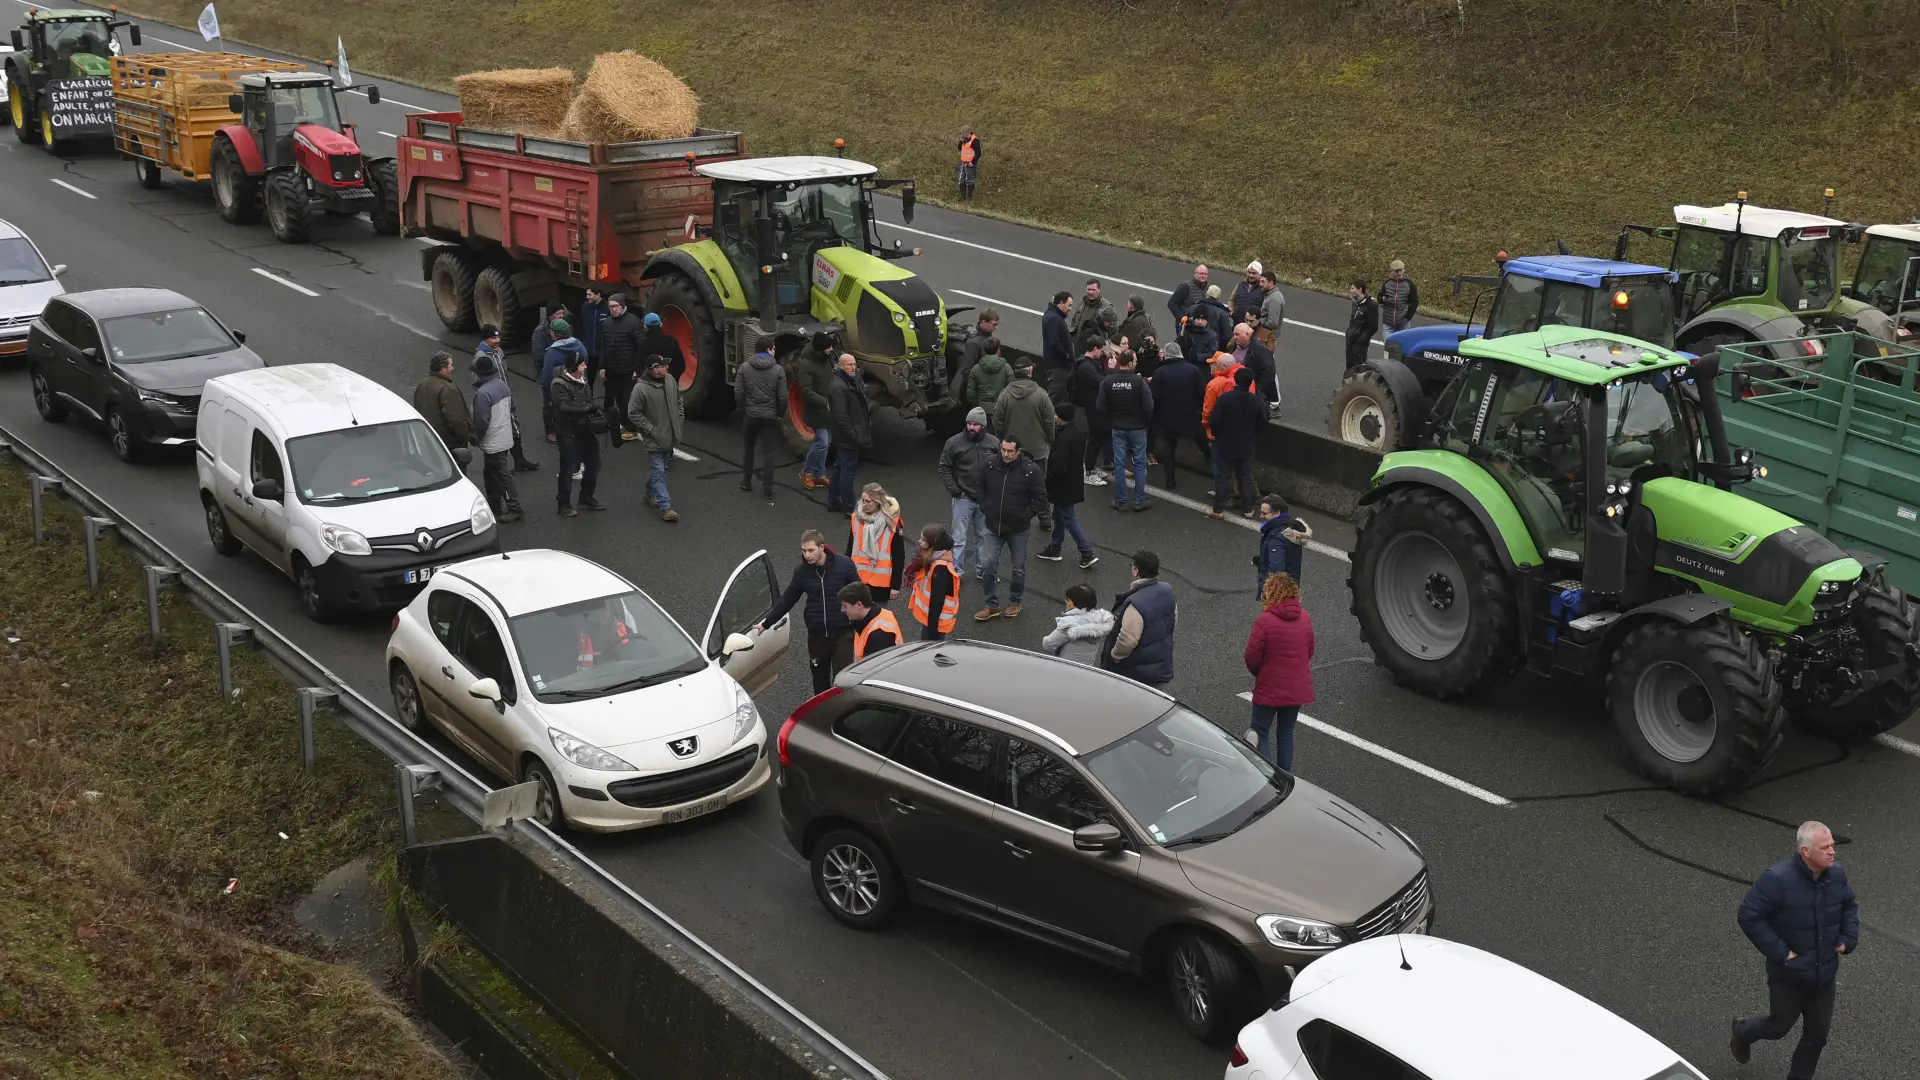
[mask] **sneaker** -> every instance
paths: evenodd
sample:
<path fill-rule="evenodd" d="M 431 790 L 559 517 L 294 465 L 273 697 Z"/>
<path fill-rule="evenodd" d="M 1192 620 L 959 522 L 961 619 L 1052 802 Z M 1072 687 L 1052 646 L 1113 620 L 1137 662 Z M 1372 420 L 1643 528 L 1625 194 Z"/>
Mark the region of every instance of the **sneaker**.
<path fill-rule="evenodd" d="M 579 508 L 594 511 L 601 511 L 607 509 L 606 505 L 595 498 L 582 497 L 579 502 Z"/>
<path fill-rule="evenodd" d="M 1064 559 L 1060 548 L 1049 546 L 1035 553 L 1035 557 L 1043 560 L 1050 561 L 1059 562 Z"/>
<path fill-rule="evenodd" d="M 752 489 L 752 485 L 751 482 L 746 482 L 739 485 L 739 488 L 742 492 L 751 493 Z"/>
<path fill-rule="evenodd" d="M 1015 618 L 1022 612 L 1022 605 L 1019 603 L 1011 603 L 1004 609 L 1003 616 L 1006 618 Z"/>
<path fill-rule="evenodd" d="M 578 512 L 571 506 L 562 505 L 559 509 L 559 516 L 566 518 L 578 517 Z"/>
<path fill-rule="evenodd" d="M 975 613 L 973 617 L 975 621 L 980 622 L 989 621 L 996 618 L 1001 617 L 1002 612 L 998 607 L 988 606 Z"/>
<path fill-rule="evenodd" d="M 1127 504 L 1117 502 L 1112 504 L 1113 509 L 1118 512 L 1126 512 L 1128 508 Z"/>
<path fill-rule="evenodd" d="M 501 524 L 509 524 L 523 521 L 525 516 L 523 511 L 519 510 L 509 510 L 499 515 L 496 520 Z"/>
<path fill-rule="evenodd" d="M 1086 554 L 1081 559 L 1078 565 L 1080 569 L 1084 570 L 1091 569 L 1100 562 L 1099 556 L 1092 554 Z"/>
<path fill-rule="evenodd" d="M 1147 463 L 1150 466 L 1156 466 L 1160 465 L 1160 462 L 1156 455 L 1150 453 L 1148 456 Z"/>
<path fill-rule="evenodd" d="M 677 522 L 679 519 L 677 512 L 671 509 L 666 509 L 661 515 L 661 519 L 665 522 Z"/>
<path fill-rule="evenodd" d="M 571 479 L 577 482 L 583 480 L 585 472 L 583 465 L 577 467 Z"/>
<path fill-rule="evenodd" d="M 1097 473 L 1086 473 L 1083 478 L 1086 485 L 1091 486 L 1106 486 L 1107 480 Z"/>
<path fill-rule="evenodd" d="M 1133 512 L 1146 512 L 1152 508 L 1153 503 L 1142 501 L 1134 504 L 1131 508 Z"/>
<path fill-rule="evenodd" d="M 627 431 L 620 432 L 620 441 L 625 442 L 635 441 L 640 437 L 637 432 Z"/>
<path fill-rule="evenodd" d="M 1243 515 L 1246 520 L 1255 521 L 1259 520 L 1259 512 L 1257 508 L 1248 511 Z"/>
<path fill-rule="evenodd" d="M 1740 1035 L 1741 1019 L 1735 1018 L 1732 1022 L 1732 1032 L 1729 1046 L 1731 1054 L 1736 1062 L 1743 1065 L 1748 1063 L 1750 1059 L 1750 1044 L 1741 1039 Z"/>

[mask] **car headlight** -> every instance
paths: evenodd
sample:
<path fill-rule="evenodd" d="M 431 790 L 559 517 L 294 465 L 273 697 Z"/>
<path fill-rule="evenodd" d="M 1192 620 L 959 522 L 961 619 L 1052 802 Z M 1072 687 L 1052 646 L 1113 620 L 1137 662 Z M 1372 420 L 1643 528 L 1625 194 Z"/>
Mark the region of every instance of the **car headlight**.
<path fill-rule="evenodd" d="M 730 744 L 737 743 L 748 734 L 760 720 L 760 715 L 754 702 L 744 690 L 736 690 L 736 709 L 733 716 L 734 726 Z"/>
<path fill-rule="evenodd" d="M 1280 948 L 1314 950 L 1332 949 L 1344 944 L 1344 939 L 1337 927 L 1325 922 L 1275 914 L 1268 914 L 1257 917 L 1256 924 L 1270 944 Z"/>
<path fill-rule="evenodd" d="M 552 744 L 567 760 L 588 770 L 609 772 L 636 771 L 633 766 L 620 758 L 598 747 L 573 737 L 557 729 L 549 728 L 548 733 Z"/>
<path fill-rule="evenodd" d="M 336 552 L 347 555 L 367 555 L 371 553 L 371 547 L 366 538 L 358 532 L 343 526 L 329 524 L 321 526 L 320 539 L 326 547 Z"/>
<path fill-rule="evenodd" d="M 142 401 L 165 405 L 177 405 L 179 400 L 170 395 L 160 392 L 142 389 L 136 389 L 137 397 Z"/>
<path fill-rule="evenodd" d="M 483 533 L 495 525 L 496 520 L 484 497 L 477 497 L 474 502 L 470 514 L 470 523 L 471 531 L 477 535 Z"/>

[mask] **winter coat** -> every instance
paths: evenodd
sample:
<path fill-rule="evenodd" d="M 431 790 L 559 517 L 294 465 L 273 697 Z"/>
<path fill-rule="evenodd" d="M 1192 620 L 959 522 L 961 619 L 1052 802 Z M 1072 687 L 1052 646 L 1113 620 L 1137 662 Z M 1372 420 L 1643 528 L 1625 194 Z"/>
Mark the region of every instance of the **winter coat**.
<path fill-rule="evenodd" d="M 849 533 L 846 548 L 849 558 L 854 558 L 857 572 L 860 565 L 856 558 L 860 554 L 852 526 L 855 520 L 863 521 L 871 528 L 877 529 L 883 525 L 890 525 L 891 530 L 888 557 L 891 567 L 891 576 L 886 588 L 897 592 L 902 587 L 902 577 L 908 562 L 905 549 L 906 543 L 900 504 L 894 496 L 885 496 L 876 514 L 870 516 L 863 513 L 857 499 L 855 509 L 849 516 Z"/>
<path fill-rule="evenodd" d="M 1012 366 L 1000 354 L 983 354 L 969 370 L 962 400 L 968 407 L 978 406 L 992 410 L 1003 392 L 1014 379 Z M 1001 431 L 1000 425 L 995 425 L 995 431 Z"/>
<path fill-rule="evenodd" d="M 988 406 L 991 410 L 990 429 L 1002 438 L 1012 437 L 1027 455 L 1036 459 L 1048 457 L 1054 440 L 1057 421 L 1054 405 L 1044 389 L 1030 377 L 1013 380 Z"/>
<path fill-rule="evenodd" d="M 575 357 L 585 359 L 588 355 L 587 347 L 578 338 L 570 336 L 553 341 L 542 355 L 539 379 L 543 400 L 550 401 L 550 387 L 555 376 Z"/>
<path fill-rule="evenodd" d="M 1156 369 L 1151 381 L 1155 402 L 1153 426 L 1156 434 L 1163 438 L 1203 438 L 1202 408 L 1206 393 L 1207 375 L 1200 365 L 1183 360 L 1167 361 Z"/>
<path fill-rule="evenodd" d="M 823 566 L 815 566 L 802 558 L 792 573 L 787 587 L 761 620 L 762 625 L 770 625 L 788 613 L 804 597 L 803 622 L 810 634 L 816 636 L 834 636 L 850 628 L 850 621 L 843 615 L 836 595 L 842 588 L 859 580 L 856 566 L 848 556 L 826 547 L 827 560 Z"/>
<path fill-rule="evenodd" d="M 536 358 L 544 358 L 546 352 L 556 340 L 551 327 L 550 320 L 542 320 L 531 330 L 529 345 L 529 354 Z"/>
<path fill-rule="evenodd" d="M 1190 324 L 1193 319 L 1203 319 L 1213 332 L 1217 341 L 1224 344 L 1232 339 L 1234 320 L 1226 305 L 1217 300 L 1202 298 L 1195 306 L 1189 317 Z"/>
<path fill-rule="evenodd" d="M 514 441 L 513 425 L 514 421 L 511 389 L 502 373 L 475 378 L 472 419 L 476 443 L 483 454 L 503 453 L 510 450 Z"/>
<path fill-rule="evenodd" d="M 416 386 L 412 401 L 413 407 L 442 438 L 450 449 L 468 446 L 473 442 L 473 430 L 468 402 L 450 376 L 430 375 Z"/>
<path fill-rule="evenodd" d="M 1184 354 L 1188 359 L 1202 362 L 1219 352 L 1225 340 L 1218 335 L 1207 321 L 1199 319 L 1190 319 L 1181 338 L 1181 343 Z"/>
<path fill-rule="evenodd" d="M 987 463 L 999 457 L 999 439 L 990 431 L 985 431 L 976 439 L 963 429 L 948 439 L 942 449 L 937 468 L 939 476 L 951 497 L 980 501 L 984 494 Z"/>
<path fill-rule="evenodd" d="M 686 358 L 678 341 L 660 328 L 644 328 L 640 344 L 641 358 L 659 356 L 668 360 L 668 375 L 677 382 L 686 372 Z M 636 366 L 636 371 L 643 370 Z"/>
<path fill-rule="evenodd" d="M 833 440 L 840 445 L 855 448 L 866 448 L 872 445 L 871 416 L 871 405 L 863 382 L 857 374 L 850 376 L 837 369 L 828 388 L 833 428 Z"/>
<path fill-rule="evenodd" d="M 992 335 L 982 331 L 977 324 L 954 333 L 965 335 L 956 339 L 960 347 L 960 360 L 950 374 L 950 392 L 957 398 L 964 399 L 967 375 L 984 354 L 986 342 Z"/>
<path fill-rule="evenodd" d="M 1269 403 L 1277 401 L 1276 368 L 1273 353 L 1258 340 L 1250 340 L 1244 352 L 1242 363 L 1252 371 L 1254 378 L 1252 390 Z"/>
<path fill-rule="evenodd" d="M 593 395 L 584 380 L 576 380 L 563 371 L 552 381 L 550 393 L 555 413 L 555 433 L 562 437 L 573 438 L 591 435 L 590 415 L 594 407 Z"/>
<path fill-rule="evenodd" d="M 1213 436 L 1211 416 L 1218 399 L 1224 394 L 1234 389 L 1233 373 L 1240 366 L 1236 364 L 1227 367 L 1225 371 L 1212 375 L 1206 385 L 1205 394 L 1202 405 L 1202 418 L 1209 437 Z"/>
<path fill-rule="evenodd" d="M 1167 305 L 1176 327 L 1189 315 L 1194 305 L 1205 297 L 1208 285 L 1197 280 L 1189 280 L 1176 287 L 1170 296 Z"/>
<path fill-rule="evenodd" d="M 818 351 L 809 344 L 802 352 L 797 366 L 796 379 L 804 404 L 804 418 L 808 426 L 814 428 L 829 427 L 833 421 L 830 400 L 830 389 L 835 370 L 832 357 Z"/>
<path fill-rule="evenodd" d="M 1089 431 L 1102 431 L 1109 430 L 1105 417 L 1096 414 L 1095 409 L 1100 385 L 1105 375 L 1102 360 L 1083 355 L 1076 362 L 1071 374 L 1068 386 L 1068 400 L 1087 417 Z"/>
<path fill-rule="evenodd" d="M 1137 310 L 1130 312 L 1121 324 L 1113 339 L 1117 342 L 1123 337 L 1127 340 L 1128 346 L 1138 354 L 1148 337 L 1158 338 L 1158 334 L 1148 314 L 1143 311 Z"/>
<path fill-rule="evenodd" d="M 578 321 L 575 325 L 576 335 L 585 346 L 590 358 L 598 356 L 603 335 L 604 322 L 608 317 L 607 304 L 603 301 L 596 303 L 584 301 L 580 308 Z"/>
<path fill-rule="evenodd" d="M 609 316 L 602 329 L 601 345 L 601 368 L 607 375 L 624 376 L 636 374 L 642 354 L 644 330 L 641 318 L 630 308 L 617 317 Z"/>
<path fill-rule="evenodd" d="M 1302 519 L 1296 519 L 1284 512 L 1261 524 L 1259 553 L 1254 560 L 1258 580 L 1263 584 L 1266 578 L 1273 573 L 1285 573 L 1299 584 L 1305 544 L 1313 537 L 1310 525 Z"/>
<path fill-rule="evenodd" d="M 1236 286 L 1230 298 L 1228 305 L 1231 317 L 1236 324 L 1243 321 L 1247 312 L 1261 312 L 1264 298 L 1264 288 L 1258 281 L 1250 282 L 1243 279 Z"/>
<path fill-rule="evenodd" d="M 1305 705 L 1314 701 L 1311 664 L 1315 649 L 1315 638 L 1311 618 L 1297 598 L 1288 598 L 1262 612 L 1255 620 L 1244 651 L 1244 660 L 1248 670 L 1256 677 L 1252 703 L 1258 706 L 1280 707 Z"/>
<path fill-rule="evenodd" d="M 633 427 L 643 438 L 645 449 L 652 452 L 672 452 L 684 438 L 684 410 L 678 381 L 669 377 L 657 380 L 643 374 L 636 382 L 628 403 L 628 415 Z"/>
<path fill-rule="evenodd" d="M 1055 506 L 1074 506 L 1085 502 L 1084 454 L 1088 435 L 1071 424 L 1062 426 L 1056 436 L 1047 464 L 1046 482 L 1048 501 Z"/>
<path fill-rule="evenodd" d="M 1097 326 L 1097 331 L 1102 338 L 1110 340 L 1121 321 L 1119 312 L 1113 303 L 1103 296 L 1092 306 L 1088 305 L 1086 298 L 1082 296 L 1074 301 L 1069 316 L 1069 329 L 1074 342 L 1081 343 L 1090 327 Z"/>
<path fill-rule="evenodd" d="M 1346 332 L 1346 338 L 1349 344 L 1369 342 L 1380 326 L 1380 313 L 1378 305 L 1372 298 L 1363 296 L 1352 301 L 1349 322 Z"/>
<path fill-rule="evenodd" d="M 1110 430 L 1144 430 L 1148 427 L 1154 408 L 1153 396 L 1147 379 L 1132 370 L 1116 370 L 1103 378 L 1097 391 L 1095 409 L 1106 417 Z"/>
<path fill-rule="evenodd" d="M 1381 285 L 1378 296 L 1379 315 L 1383 325 L 1394 330 L 1404 328 L 1417 312 L 1419 307 L 1419 295 L 1416 284 L 1410 279 L 1404 278 L 1398 281 L 1388 277 Z"/>
<path fill-rule="evenodd" d="M 1034 518 L 1047 511 L 1046 481 L 1037 464 L 1022 452 L 1011 465 L 998 454 L 988 462 L 980 506 L 986 530 L 996 536 L 1004 537 L 1026 531 Z"/>
<path fill-rule="evenodd" d="M 1284 327 L 1286 306 L 1285 294 L 1277 287 L 1266 291 L 1261 304 L 1261 326 L 1272 332 L 1277 346 L 1278 339 Z"/>
<path fill-rule="evenodd" d="M 1174 637 L 1177 621 L 1177 601 L 1171 586 L 1154 578 L 1141 578 L 1117 598 L 1113 606 L 1116 622 L 1102 648 L 1102 667 L 1146 683 L 1161 684 L 1171 680 L 1174 674 Z"/>
<path fill-rule="evenodd" d="M 788 388 L 785 371 L 771 353 L 757 352 L 738 368 L 735 387 L 740 403 L 743 417 L 749 419 L 774 419 L 779 417 L 787 406 Z"/>
<path fill-rule="evenodd" d="M 1047 369 L 1071 367 L 1075 361 L 1074 339 L 1066 317 L 1050 305 L 1042 318 L 1042 364 Z"/>
<path fill-rule="evenodd" d="M 1101 646 L 1113 627 L 1113 613 L 1105 609 L 1095 608 L 1073 608 L 1056 617 L 1055 626 L 1043 639 L 1042 647 L 1049 654 L 1090 666 L 1098 666 Z"/>
<path fill-rule="evenodd" d="M 1835 864 L 1817 879 L 1797 853 L 1769 867 L 1752 886 L 1740 906 L 1738 920 L 1742 930 L 1766 959 L 1767 977 L 1805 986 L 1821 987 L 1836 976 L 1841 958 L 1835 947 L 1843 944 L 1850 955 L 1859 944 L 1859 916 L 1857 902 L 1844 867 Z"/>
<path fill-rule="evenodd" d="M 1264 400 L 1250 391 L 1236 388 L 1220 393 L 1209 414 L 1209 425 L 1214 443 L 1214 453 L 1233 460 L 1253 458 L 1261 431 L 1268 423 L 1269 411 Z"/>

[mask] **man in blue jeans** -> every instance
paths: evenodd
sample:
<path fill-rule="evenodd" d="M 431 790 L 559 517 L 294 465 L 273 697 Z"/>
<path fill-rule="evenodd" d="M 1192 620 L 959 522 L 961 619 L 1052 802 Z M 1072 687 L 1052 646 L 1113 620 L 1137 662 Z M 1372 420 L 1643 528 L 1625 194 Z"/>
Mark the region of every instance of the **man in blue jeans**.
<path fill-rule="evenodd" d="M 1106 415 L 1111 426 L 1111 443 L 1114 462 L 1114 507 L 1118 510 L 1144 511 L 1150 508 L 1147 496 L 1147 435 L 1153 409 L 1153 400 L 1148 381 L 1135 371 L 1135 354 L 1130 350 L 1122 350 L 1117 357 L 1117 369 L 1103 378 L 1097 392 L 1095 411 Z M 1129 478 L 1132 482 L 1132 499 L 1129 507 Z"/>
<path fill-rule="evenodd" d="M 646 504 L 659 510 L 663 521 L 674 522 L 680 518 L 672 506 L 665 476 L 684 433 L 684 409 L 677 380 L 669 377 L 670 362 L 666 357 L 654 355 L 647 358 L 645 370 L 637 381 L 629 402 L 629 416 L 633 429 L 640 434 L 650 459 Z"/>
<path fill-rule="evenodd" d="M 1075 407 L 1069 402 L 1056 406 L 1058 429 L 1047 464 L 1046 487 L 1053 514 L 1050 543 L 1035 555 L 1040 559 L 1057 562 L 1063 560 L 1063 541 L 1070 534 L 1078 547 L 1081 570 L 1090 569 L 1100 561 L 1077 519 L 1078 506 L 1084 502 L 1084 474 L 1082 470 L 1087 435 L 1074 425 Z"/>
<path fill-rule="evenodd" d="M 979 538 L 982 531 L 980 504 L 988 462 L 999 455 L 999 439 L 987 431 L 988 416 L 983 408 L 975 407 L 966 416 L 963 430 L 950 437 L 943 447 L 937 467 L 939 476 L 951 499 L 950 532 L 955 573 L 966 575 L 966 553 L 970 545 L 974 552 L 972 573 L 977 577 L 980 566 Z"/>
<path fill-rule="evenodd" d="M 1029 531 L 1033 519 L 1047 506 L 1046 480 L 1035 463 L 1022 452 L 1016 439 L 1004 436 L 999 443 L 1000 453 L 987 463 L 981 508 L 984 530 L 980 538 L 981 584 L 986 605 L 973 617 L 982 622 L 1001 617 L 1017 617 L 1021 611 L 1026 582 Z M 1008 607 L 1001 609 L 998 592 L 998 566 L 1002 549 L 1011 551 L 1012 579 Z"/>

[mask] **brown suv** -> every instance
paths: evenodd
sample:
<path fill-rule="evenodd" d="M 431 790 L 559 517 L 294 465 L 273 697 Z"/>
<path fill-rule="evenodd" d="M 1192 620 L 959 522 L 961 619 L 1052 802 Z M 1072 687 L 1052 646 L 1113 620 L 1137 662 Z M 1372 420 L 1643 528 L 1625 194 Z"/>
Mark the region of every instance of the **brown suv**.
<path fill-rule="evenodd" d="M 1433 908 L 1423 858 L 1409 837 L 1333 796 L 1270 765 L 1241 739 L 1157 690 L 1116 675 L 1053 657 L 974 641 L 944 641 L 890 648 L 847 668 L 832 687 L 797 709 L 778 733 L 780 803 L 787 838 L 810 861 L 816 894 L 834 918 L 856 929 L 878 929 L 908 899 L 974 918 L 1122 968 L 1166 975 L 1180 1018 L 1196 1037 L 1221 1040 L 1284 990 L 1294 968 L 1349 941 L 1429 928 Z"/>

